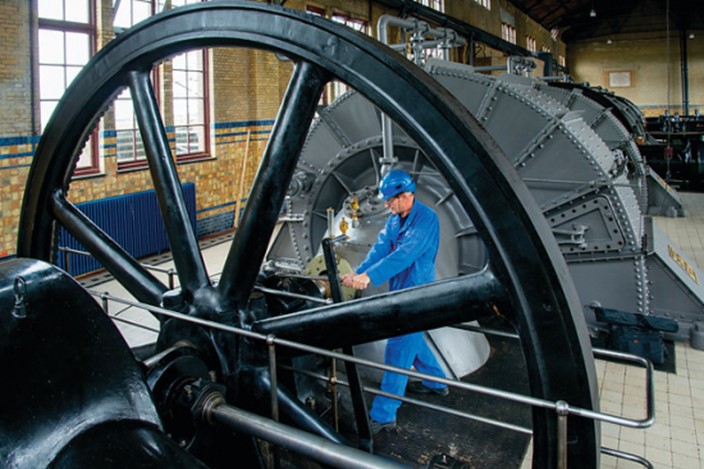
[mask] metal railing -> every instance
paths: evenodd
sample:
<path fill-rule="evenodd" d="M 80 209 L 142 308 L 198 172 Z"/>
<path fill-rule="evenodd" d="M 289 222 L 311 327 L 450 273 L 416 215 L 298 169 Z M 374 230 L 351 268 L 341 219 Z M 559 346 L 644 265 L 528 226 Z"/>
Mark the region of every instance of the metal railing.
<path fill-rule="evenodd" d="M 175 289 L 175 277 L 177 273 L 174 268 L 165 269 L 150 264 L 140 263 L 139 265 L 145 269 L 165 274 L 168 276 L 168 285 L 170 290 Z M 94 257 L 91 253 L 66 247 L 59 247 L 58 250 L 63 253 L 64 266 L 64 270 L 70 273 L 70 254 L 80 255 L 86 257 Z"/>
<path fill-rule="evenodd" d="M 306 353 L 327 357 L 333 360 L 347 361 L 362 366 L 406 375 L 410 377 L 442 383 L 450 387 L 483 394 L 514 402 L 555 412 L 557 424 L 558 451 L 558 468 L 564 469 L 568 468 L 567 453 L 567 424 L 569 416 L 586 418 L 601 422 L 633 428 L 646 428 L 653 425 L 655 416 L 654 400 L 653 365 L 649 360 L 633 355 L 601 349 L 593 349 L 595 358 L 628 362 L 642 366 L 645 370 L 646 408 L 646 416 L 640 420 L 576 407 L 564 401 L 551 401 L 474 384 L 461 382 L 424 374 L 379 363 L 349 355 L 250 331 L 191 316 L 151 305 L 112 296 L 104 292 L 89 291 L 101 300 L 104 306 L 108 300 L 126 305 L 147 310 L 154 314 L 170 317 L 213 329 L 234 334 L 251 339 L 263 341 L 267 347 L 269 358 L 268 364 L 272 389 L 270 406 L 272 419 L 279 422 L 279 411 L 277 389 L 277 368 L 284 368 L 329 382 L 332 386 L 349 384 L 333 376 L 322 375 L 309 371 L 278 365 L 276 357 L 277 347 L 284 347 Z M 387 393 L 374 387 L 363 387 L 366 392 L 393 398 L 404 402 L 525 434 L 532 435 L 532 429 L 407 397 Z M 654 468 L 652 464 L 641 456 L 609 448 L 601 447 L 601 453 L 638 463 L 650 469 Z M 475 332 L 519 338 L 514 334 L 467 325 L 455 326 L 456 327 Z"/>

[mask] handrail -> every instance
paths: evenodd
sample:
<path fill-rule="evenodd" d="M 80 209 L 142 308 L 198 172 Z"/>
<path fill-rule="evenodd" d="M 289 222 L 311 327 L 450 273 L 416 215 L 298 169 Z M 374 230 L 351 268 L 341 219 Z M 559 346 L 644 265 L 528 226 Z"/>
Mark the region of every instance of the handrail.
<path fill-rule="evenodd" d="M 602 349 L 593 349 L 594 355 L 606 359 L 627 361 L 643 365 L 646 370 L 646 416 L 642 419 L 634 419 L 571 406 L 565 401 L 552 402 L 547 400 L 469 383 L 465 383 L 392 366 L 304 344 L 227 325 L 139 302 L 113 296 L 107 293 L 88 290 L 91 294 L 99 298 L 105 303 L 108 299 L 122 304 L 147 310 L 155 314 L 178 319 L 214 329 L 235 334 L 265 342 L 269 351 L 269 368 L 272 384 L 276 382 L 277 367 L 286 368 L 281 365 L 276 366 L 276 345 L 303 352 L 351 362 L 363 366 L 406 375 L 413 378 L 423 379 L 444 384 L 451 387 L 479 393 L 532 406 L 555 411 L 558 421 L 558 467 L 566 469 L 566 420 L 569 415 L 576 416 L 633 428 L 646 428 L 653 425 L 655 416 L 654 402 L 653 365 L 649 360 L 633 355 Z M 424 402 L 411 398 L 387 393 L 379 389 L 364 387 L 365 391 L 469 419 L 479 421 L 518 432 L 532 434 L 532 430 L 515 425 Z M 648 468 L 653 467 L 649 461 L 637 455 L 608 448 L 601 447 L 601 453 L 639 463 Z M 459 328 L 484 333 L 516 338 L 518 335 L 462 324 Z M 278 416 L 278 404 L 274 385 L 272 387 L 271 409 L 273 416 Z M 342 381 L 335 378 L 335 384 L 348 385 Z M 309 373 L 308 371 L 295 369 L 292 371 Z"/>
<path fill-rule="evenodd" d="M 654 385 L 654 367 L 650 361 L 642 357 L 636 355 L 599 348 L 592 348 L 595 358 L 611 361 L 617 360 L 629 362 L 640 365 L 646 370 L 645 380 L 646 398 L 646 414 L 645 418 L 639 420 L 635 419 L 628 419 L 610 414 L 598 413 L 581 409 L 577 415 L 623 426 L 634 428 L 647 428 L 651 426 L 655 423 Z M 464 324 L 451 327 L 472 332 L 477 332 L 509 338 L 519 339 L 517 334 L 491 329 L 483 328 L 469 324 Z"/>
<path fill-rule="evenodd" d="M 165 269 L 157 266 L 143 263 L 139 263 L 140 266 L 148 270 L 150 270 L 168 275 L 169 283 L 169 289 L 173 290 L 175 286 L 174 278 L 177 273 L 174 268 Z M 95 257 L 89 252 L 61 246 L 56 249 L 64 253 L 64 266 L 66 271 L 70 273 L 70 263 L 68 254 L 74 254 L 86 257 Z"/>

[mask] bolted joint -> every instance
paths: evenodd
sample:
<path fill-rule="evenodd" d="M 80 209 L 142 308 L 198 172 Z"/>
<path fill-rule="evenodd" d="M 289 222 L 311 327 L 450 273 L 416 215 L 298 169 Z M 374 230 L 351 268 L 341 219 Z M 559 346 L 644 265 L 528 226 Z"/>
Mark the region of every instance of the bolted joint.
<path fill-rule="evenodd" d="M 14 281 L 14 294 L 15 298 L 14 305 L 12 312 L 12 316 L 18 319 L 23 319 L 27 317 L 27 312 L 26 289 L 27 289 L 26 280 L 21 276 L 17 276 Z"/>
<path fill-rule="evenodd" d="M 184 386 L 184 397 L 186 397 L 184 404 L 190 405 L 189 410 L 195 421 L 203 421 L 209 424 L 214 424 L 214 410 L 221 405 L 226 403 L 224 396 L 226 390 L 225 386 L 206 379 L 200 378 Z"/>

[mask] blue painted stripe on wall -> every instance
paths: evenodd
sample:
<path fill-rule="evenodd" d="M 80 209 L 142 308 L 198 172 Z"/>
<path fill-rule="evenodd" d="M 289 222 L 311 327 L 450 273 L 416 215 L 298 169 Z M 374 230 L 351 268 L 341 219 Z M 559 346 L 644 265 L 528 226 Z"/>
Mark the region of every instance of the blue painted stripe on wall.
<path fill-rule="evenodd" d="M 266 126 L 273 125 L 275 121 L 273 120 L 252 120 L 248 121 L 230 122 L 216 123 L 212 125 L 213 129 L 219 129 L 240 127 L 261 126 Z"/>
<path fill-rule="evenodd" d="M 242 136 L 247 135 L 247 132 L 230 132 L 228 133 L 223 133 L 215 134 L 216 138 L 223 138 L 233 136 Z M 250 135 L 259 134 L 257 135 L 265 134 L 269 134 L 272 132 L 269 130 L 260 130 L 258 131 L 252 131 L 251 130 Z"/>
<path fill-rule="evenodd" d="M 20 145 L 27 144 L 37 144 L 40 138 L 39 136 L 16 136 L 14 137 L 0 137 L 0 146 Z"/>
<path fill-rule="evenodd" d="M 0 167 L 0 170 L 5 170 L 22 168 L 31 167 L 31 164 L 23 164 L 25 165 L 20 165 L 6 166 Z"/>
<path fill-rule="evenodd" d="M 272 126 L 275 120 L 249 120 L 251 121 L 229 122 L 216 123 L 211 126 L 214 129 L 233 129 L 254 126 Z M 35 145 L 40 141 L 40 136 L 17 136 L 13 137 L 0 137 L 0 146 L 26 145 L 28 144 Z M 237 142 L 236 137 L 241 137 L 247 134 L 245 130 L 240 132 L 230 132 L 214 135 L 215 145 L 231 144 Z M 27 151 L 0 155 L 0 160 L 15 158 L 20 158 L 33 157 L 35 148 L 31 151 Z M 253 138 L 252 141 L 262 141 L 268 139 L 269 130 L 255 130 L 250 133 L 256 135 L 267 135 L 267 137 L 259 138 Z M 115 138 L 117 134 L 116 130 L 112 129 L 108 129 L 101 132 L 103 138 Z M 9 169 L 22 168 L 30 166 L 30 164 L 12 166 L 0 167 L 0 171 Z M 112 143 L 103 145 L 100 149 L 104 150 L 115 149 L 117 144 Z M 166 132 L 173 132 L 176 127 L 168 126 Z M 104 157 L 109 158 L 116 156 L 114 155 L 104 155 Z M 168 140 L 174 142 L 173 137 Z"/>
<path fill-rule="evenodd" d="M 240 143 L 244 141 L 242 139 L 238 140 L 234 139 L 229 139 L 231 140 L 220 141 L 215 143 L 216 147 L 218 145 L 230 144 L 235 143 Z M 256 138 L 250 140 L 252 141 L 264 141 L 268 140 L 268 137 L 264 138 Z"/>
<path fill-rule="evenodd" d="M 32 157 L 34 153 L 32 152 L 23 152 L 21 153 L 15 153 L 0 155 L 0 160 L 13 158 L 26 157 Z"/>
<path fill-rule="evenodd" d="M 197 211 L 198 214 L 203 213 L 214 210 L 232 206 L 236 204 L 236 202 L 232 201 L 234 202 L 229 202 L 206 208 L 203 208 Z M 248 199 L 246 198 L 240 200 L 242 204 L 246 203 Z"/>

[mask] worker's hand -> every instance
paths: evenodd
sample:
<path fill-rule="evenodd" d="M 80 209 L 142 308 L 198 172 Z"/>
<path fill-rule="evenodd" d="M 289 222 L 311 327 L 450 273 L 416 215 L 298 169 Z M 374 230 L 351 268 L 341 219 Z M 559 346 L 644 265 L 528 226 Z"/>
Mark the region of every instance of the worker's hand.
<path fill-rule="evenodd" d="M 342 276 L 341 281 L 342 285 L 346 287 L 353 287 L 353 278 L 357 275 L 354 273 L 347 273 Z"/>
<path fill-rule="evenodd" d="M 342 278 L 342 282 L 343 286 L 350 287 L 360 290 L 364 289 L 370 284 L 370 279 L 366 273 L 358 274 L 351 274 L 345 274 Z"/>

